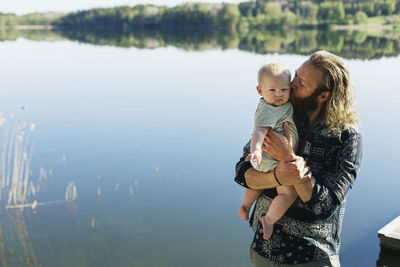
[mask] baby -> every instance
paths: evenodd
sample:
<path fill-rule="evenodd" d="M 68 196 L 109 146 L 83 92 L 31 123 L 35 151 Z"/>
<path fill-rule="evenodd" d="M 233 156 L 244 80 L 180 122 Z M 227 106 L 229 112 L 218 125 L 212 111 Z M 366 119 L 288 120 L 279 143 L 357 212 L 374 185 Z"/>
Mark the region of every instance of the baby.
<path fill-rule="evenodd" d="M 270 63 L 263 66 L 258 73 L 258 82 L 257 91 L 261 97 L 255 115 L 255 123 L 250 145 L 250 154 L 245 158 L 250 161 L 254 168 L 259 171 L 266 172 L 274 171 L 279 162 L 261 150 L 266 134 L 271 129 L 283 135 L 284 136 L 283 123 L 287 122 L 292 135 L 294 149 L 297 147 L 298 139 L 297 131 L 292 117 L 293 113 L 292 104 L 288 102 L 290 93 L 290 81 L 291 77 L 290 72 L 287 67 L 279 63 Z M 273 226 L 277 220 L 279 220 L 293 203 L 298 196 L 296 191 L 293 186 L 278 186 L 276 189 L 278 194 L 273 200 L 266 214 L 262 219 L 262 223 L 264 232 L 264 238 L 268 240 L 271 236 L 273 231 Z M 262 190 L 246 189 L 242 205 L 239 211 L 239 218 L 247 221 L 250 209 L 253 204 L 262 192 Z"/>

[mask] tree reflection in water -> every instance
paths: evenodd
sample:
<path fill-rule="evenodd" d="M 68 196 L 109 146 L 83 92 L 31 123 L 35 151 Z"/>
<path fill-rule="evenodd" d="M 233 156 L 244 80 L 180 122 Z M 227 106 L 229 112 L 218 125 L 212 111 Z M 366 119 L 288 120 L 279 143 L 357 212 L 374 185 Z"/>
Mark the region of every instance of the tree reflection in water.
<path fill-rule="evenodd" d="M 161 47 L 174 46 L 183 50 L 196 51 L 201 51 L 213 49 L 237 49 L 262 54 L 276 53 L 283 54 L 300 54 L 307 55 L 317 50 L 327 50 L 346 58 L 372 59 L 397 56 L 400 52 L 400 30 L 382 31 L 335 31 L 314 29 L 310 30 L 289 29 L 281 30 L 253 30 L 243 29 L 238 31 L 234 30 L 202 30 L 198 29 L 160 30 L 141 30 L 131 31 L 102 31 L 98 30 L 84 31 L 65 30 L 49 31 L 28 31 L 4 30 L 0 32 L 0 40 L 15 40 L 19 37 L 39 41 L 43 40 L 50 41 L 70 40 L 97 45 L 102 45 L 128 48 L 133 47 L 141 49 L 153 49 Z"/>

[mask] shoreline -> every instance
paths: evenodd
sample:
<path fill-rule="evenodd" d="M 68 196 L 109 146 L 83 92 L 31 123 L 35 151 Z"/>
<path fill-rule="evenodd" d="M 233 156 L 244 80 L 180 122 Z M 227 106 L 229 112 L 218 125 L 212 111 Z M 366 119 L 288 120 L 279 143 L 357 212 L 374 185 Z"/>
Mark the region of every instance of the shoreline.
<path fill-rule="evenodd" d="M 371 31 L 376 30 L 392 30 L 398 28 L 398 26 L 394 25 L 371 24 L 346 25 L 330 24 L 332 25 L 327 25 L 328 30 L 339 30 L 337 31 L 346 30 L 362 30 L 366 31 L 371 30 Z M 57 25 L 53 25 L 50 24 L 46 25 L 23 25 L 7 26 L 3 27 L 6 29 L 27 30 L 51 30 L 63 28 Z M 285 25 L 289 27 L 291 26 L 295 26 L 295 28 L 300 28 L 303 26 L 295 25 Z M 310 28 L 317 28 L 323 26 L 321 25 L 316 25 L 312 27 Z"/>

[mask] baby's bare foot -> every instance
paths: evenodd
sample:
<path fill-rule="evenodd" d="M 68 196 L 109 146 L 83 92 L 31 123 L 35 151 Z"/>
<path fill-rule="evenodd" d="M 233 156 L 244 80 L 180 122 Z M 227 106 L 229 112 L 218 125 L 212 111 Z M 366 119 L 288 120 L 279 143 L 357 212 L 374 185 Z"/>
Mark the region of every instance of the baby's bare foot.
<path fill-rule="evenodd" d="M 263 228 L 263 237 L 265 240 L 269 240 L 271 237 L 273 232 L 273 228 L 274 224 L 269 222 L 266 216 L 263 216 L 261 219 L 262 224 Z"/>
<path fill-rule="evenodd" d="M 239 212 L 238 217 L 243 220 L 246 221 L 248 221 L 248 219 L 250 208 L 244 205 L 242 205 L 239 210 Z"/>

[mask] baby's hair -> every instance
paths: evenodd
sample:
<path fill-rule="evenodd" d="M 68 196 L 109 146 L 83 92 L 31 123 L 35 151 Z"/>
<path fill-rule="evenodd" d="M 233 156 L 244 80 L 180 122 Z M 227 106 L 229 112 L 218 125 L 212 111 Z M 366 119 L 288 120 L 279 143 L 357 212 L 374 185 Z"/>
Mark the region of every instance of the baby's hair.
<path fill-rule="evenodd" d="M 271 76 L 286 79 L 287 79 L 289 83 L 291 79 L 291 76 L 290 71 L 284 64 L 276 62 L 271 62 L 261 67 L 258 73 L 258 84 L 261 84 L 263 80 L 266 76 Z"/>

